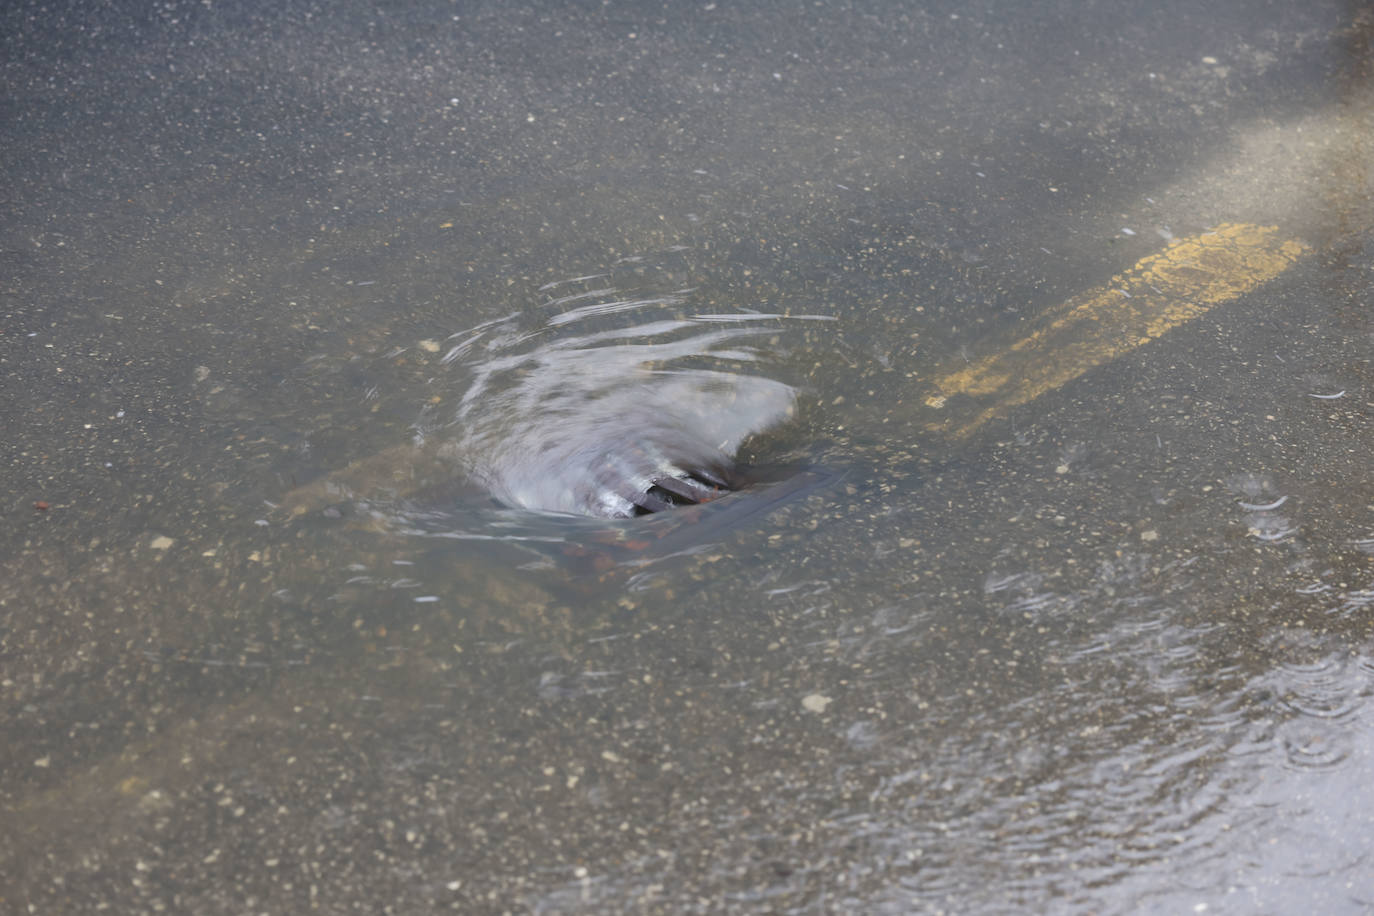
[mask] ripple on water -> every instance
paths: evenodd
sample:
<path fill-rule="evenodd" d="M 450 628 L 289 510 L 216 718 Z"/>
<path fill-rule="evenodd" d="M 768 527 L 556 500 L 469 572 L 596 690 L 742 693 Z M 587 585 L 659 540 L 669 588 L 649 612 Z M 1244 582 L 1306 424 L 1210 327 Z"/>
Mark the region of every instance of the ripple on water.
<path fill-rule="evenodd" d="M 1292 506 L 1291 497 L 1279 491 L 1278 485 L 1271 474 L 1246 472 L 1230 475 L 1224 482 L 1235 496 L 1238 508 L 1244 512 L 1243 521 L 1250 536 L 1261 542 L 1281 542 L 1286 541 L 1299 533 L 1300 527 L 1285 510 L 1291 512 Z"/>
<path fill-rule="evenodd" d="M 1336 721 L 1352 718 L 1363 707 L 1365 700 L 1360 691 L 1364 678 L 1358 668 L 1347 659 L 1338 660 L 1332 657 L 1315 664 L 1305 665 L 1284 665 L 1282 678 L 1287 684 L 1287 689 L 1279 695 L 1284 706 L 1304 716 Z"/>
<path fill-rule="evenodd" d="M 1282 756 L 1285 766 L 1297 770 L 1328 769 L 1340 766 L 1348 757 L 1371 687 L 1371 672 L 1360 657 L 1340 648 L 1315 657 L 1307 646 L 1296 645 L 1291 650 L 1295 657 L 1283 661 L 1253 681 L 1254 689 L 1275 698 L 1277 722 L 1270 733 L 1272 745 Z"/>
<path fill-rule="evenodd" d="M 1349 731 L 1330 721 L 1307 718 L 1296 718 L 1280 724 L 1277 733 L 1287 767 L 1298 770 L 1331 769 L 1340 766 L 1350 756 Z"/>
<path fill-rule="evenodd" d="M 886 730 L 880 745 L 866 747 L 873 766 L 893 774 L 872 791 L 868 811 L 845 824 L 848 839 L 865 843 L 865 859 L 889 877 L 877 906 L 864 897 L 868 912 L 908 912 L 938 908 L 1007 910 L 1044 900 L 1046 873 L 1073 873 L 1084 910 L 1101 903 L 1090 888 L 1129 885 L 1133 876 L 1186 860 L 1188 876 L 1210 896 L 1216 876 L 1233 867 L 1238 846 L 1279 829 L 1294 782 L 1273 785 L 1276 764 L 1308 783 L 1350 768 L 1374 665 L 1326 639 L 1303 639 L 1304 631 L 1263 647 L 1260 674 L 1248 652 L 1236 654 L 1235 627 L 1168 606 L 1155 564 L 1141 563 L 1106 571 L 1079 589 L 1051 588 L 1036 570 L 1000 568 L 982 577 L 982 593 L 993 609 L 1031 613 L 1046 644 L 1041 687 L 1020 700 L 977 713 L 956 695 L 932 697 L 908 736 Z M 942 733 L 935 722 L 960 716 L 963 728 Z M 1024 659 L 1036 656 L 1033 642 L 1017 640 Z M 1071 607 L 1082 612 L 1065 616 L 1046 609 Z M 1313 598 L 1330 604 L 1335 594 Z"/>

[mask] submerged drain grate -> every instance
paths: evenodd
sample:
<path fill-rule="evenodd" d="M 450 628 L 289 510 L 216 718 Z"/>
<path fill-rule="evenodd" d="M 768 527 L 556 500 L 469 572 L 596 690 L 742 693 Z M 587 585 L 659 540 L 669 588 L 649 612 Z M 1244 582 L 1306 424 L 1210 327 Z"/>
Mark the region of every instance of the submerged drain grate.
<path fill-rule="evenodd" d="M 705 471 L 678 475 L 665 475 L 654 480 L 646 491 L 631 498 L 634 505 L 633 516 L 640 516 L 658 513 L 679 506 L 703 504 L 729 492 L 733 489 L 723 478 Z"/>
<path fill-rule="evenodd" d="M 735 465 L 724 474 L 679 471 L 655 477 L 641 501 L 635 500 L 633 518 L 654 515 L 654 522 L 598 528 L 583 537 L 569 539 L 561 545 L 562 555 L 588 563 L 590 570 L 600 575 L 620 566 L 636 567 L 702 545 L 769 513 L 835 483 L 845 475 L 820 467 L 752 467 Z"/>

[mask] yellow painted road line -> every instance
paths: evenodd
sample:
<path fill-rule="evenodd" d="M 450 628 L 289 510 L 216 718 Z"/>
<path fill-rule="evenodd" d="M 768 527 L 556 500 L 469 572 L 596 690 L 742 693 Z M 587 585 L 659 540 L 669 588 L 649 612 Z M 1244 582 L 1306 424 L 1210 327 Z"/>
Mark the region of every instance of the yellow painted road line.
<path fill-rule="evenodd" d="M 1229 222 L 1198 236 L 1174 241 L 1165 251 L 1146 257 L 1104 287 L 1084 293 L 1047 312 L 1044 326 L 1007 348 L 936 378 L 926 406 L 942 410 L 953 395 L 968 395 L 976 398 L 981 409 L 971 420 L 946 419 L 928 423 L 926 428 L 960 437 L 968 435 L 990 419 L 1053 390 L 1207 312 L 1211 308 L 1237 298 L 1282 273 L 1308 249 L 1302 242 L 1281 237 L 1276 228 Z"/>

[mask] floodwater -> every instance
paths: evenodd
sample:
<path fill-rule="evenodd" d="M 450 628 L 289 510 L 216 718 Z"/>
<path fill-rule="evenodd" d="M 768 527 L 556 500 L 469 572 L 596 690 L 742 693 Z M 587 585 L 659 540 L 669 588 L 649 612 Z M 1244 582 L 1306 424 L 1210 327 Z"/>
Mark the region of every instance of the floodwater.
<path fill-rule="evenodd" d="M 1369 6 L 1358 2 L 592 3 L 255 4 L 8 4 L 0 17 L 5 218 L 0 228 L 0 496 L 0 902 L 12 912 L 975 913 L 1368 912 L 1374 905 L 1374 371 L 1374 67 Z M 625 501 L 666 468 L 738 476 L 740 491 L 633 519 Z"/>

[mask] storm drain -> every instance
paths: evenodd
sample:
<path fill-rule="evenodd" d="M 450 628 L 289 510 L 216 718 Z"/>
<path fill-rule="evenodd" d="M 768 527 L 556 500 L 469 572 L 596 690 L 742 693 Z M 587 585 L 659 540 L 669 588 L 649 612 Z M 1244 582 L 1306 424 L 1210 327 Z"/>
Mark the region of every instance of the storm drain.
<path fill-rule="evenodd" d="M 721 476 L 702 470 L 676 475 L 665 475 L 655 478 L 645 491 L 631 498 L 634 505 L 633 516 L 640 516 L 662 512 L 676 507 L 698 505 L 711 501 L 735 489 Z"/>

